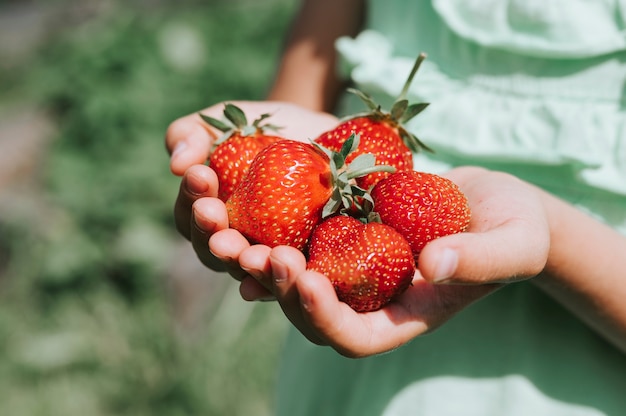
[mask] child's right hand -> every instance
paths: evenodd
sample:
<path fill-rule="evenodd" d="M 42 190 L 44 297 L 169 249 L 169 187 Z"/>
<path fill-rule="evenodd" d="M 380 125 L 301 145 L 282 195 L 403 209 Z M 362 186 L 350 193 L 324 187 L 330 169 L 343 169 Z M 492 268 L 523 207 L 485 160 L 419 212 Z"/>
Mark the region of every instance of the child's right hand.
<path fill-rule="evenodd" d="M 227 240 L 227 246 L 235 253 L 226 253 L 225 261 L 219 260 L 207 249 L 209 237 L 215 232 L 228 228 L 228 221 L 222 202 L 216 198 L 218 189 L 218 181 L 214 171 L 204 165 L 209 156 L 213 143 L 221 134 L 203 121 L 196 112 L 175 120 L 168 128 L 165 139 L 166 147 L 170 155 L 170 169 L 176 175 L 183 176 L 175 206 L 175 223 L 180 233 L 191 242 L 200 260 L 212 270 L 229 270 L 237 278 L 241 273 L 236 261 L 235 254 L 242 249 L 243 239 L 242 235 L 235 235 L 232 241 Z M 250 121 L 256 119 L 262 114 L 271 113 L 271 124 L 283 126 L 277 134 L 294 140 L 307 141 L 332 128 L 337 124 L 337 117 L 327 113 L 312 111 L 290 103 L 275 101 L 229 101 L 242 109 Z M 200 111 L 204 114 L 218 119 L 222 118 L 224 103 L 219 103 Z"/>
<path fill-rule="evenodd" d="M 248 120 L 251 121 L 266 113 L 271 115 L 270 122 L 276 126 L 281 127 L 277 134 L 293 140 L 305 141 L 316 138 L 319 134 L 334 127 L 337 123 L 336 117 L 328 113 L 312 111 L 291 103 L 276 101 L 228 101 L 243 110 Z M 165 140 L 166 147 L 170 155 L 170 169 L 176 176 L 182 176 L 188 168 L 196 164 L 204 164 L 208 157 L 214 142 L 222 133 L 211 127 L 201 119 L 197 113 L 193 113 L 176 120 L 170 124 L 167 130 Z M 219 119 L 223 118 L 224 102 L 202 109 L 200 113 Z"/>

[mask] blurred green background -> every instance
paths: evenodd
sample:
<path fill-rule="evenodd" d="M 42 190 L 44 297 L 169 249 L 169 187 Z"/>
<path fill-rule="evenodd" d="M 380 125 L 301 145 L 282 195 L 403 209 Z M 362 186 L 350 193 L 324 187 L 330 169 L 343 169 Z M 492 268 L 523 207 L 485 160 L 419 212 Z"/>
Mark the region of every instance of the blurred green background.
<path fill-rule="evenodd" d="M 170 174 L 162 137 L 170 121 L 224 99 L 262 99 L 269 84 L 296 0 L 115 1 L 111 0 L 0 1 L 0 415 L 268 415 L 272 413 L 275 369 L 286 324 L 276 305 L 244 303 L 239 297 L 237 285 L 226 276 L 214 274 L 200 265 L 190 247 L 173 229 L 172 208 L 180 180 Z"/>

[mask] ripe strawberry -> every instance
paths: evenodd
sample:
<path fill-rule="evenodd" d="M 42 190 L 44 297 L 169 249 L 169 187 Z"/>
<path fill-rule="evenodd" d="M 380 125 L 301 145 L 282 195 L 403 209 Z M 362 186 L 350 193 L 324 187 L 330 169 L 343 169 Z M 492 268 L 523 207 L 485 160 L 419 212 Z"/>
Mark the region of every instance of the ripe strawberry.
<path fill-rule="evenodd" d="M 406 171 L 392 174 L 378 183 L 371 191 L 371 196 L 374 201 L 374 209 L 384 224 L 390 225 L 406 238 L 410 244 L 417 263 L 419 254 L 425 245 L 432 240 L 447 235 L 465 231 L 469 224 L 471 214 L 467 199 L 456 184 L 446 178 L 433 174 L 414 171 Z"/>
<path fill-rule="evenodd" d="M 425 54 L 420 54 L 408 78 L 400 95 L 393 105 L 390 112 L 385 112 L 369 95 L 354 89 L 347 90 L 360 97 L 369 108 L 368 112 L 353 115 L 342 122 L 335 128 L 320 135 L 315 141 L 320 144 L 332 150 L 338 150 L 346 139 L 353 133 L 361 135 L 361 146 L 352 154 L 353 158 L 364 153 L 372 153 L 376 158 L 376 164 L 394 166 L 397 171 L 413 170 L 412 153 L 430 149 L 419 141 L 417 137 L 405 129 L 403 125 L 426 108 L 429 104 L 425 103 L 411 104 L 404 98 L 413 79 L 421 63 L 425 58 Z M 357 179 L 357 184 L 364 189 L 368 189 L 389 173 L 377 172 Z"/>
<path fill-rule="evenodd" d="M 345 156 L 358 145 L 358 136 L 352 136 L 339 153 L 327 153 L 317 145 L 285 139 L 272 144 L 262 150 L 252 162 L 248 172 L 226 202 L 230 227 L 240 231 L 250 242 L 264 244 L 269 246 L 290 245 L 303 250 L 308 242 L 312 230 L 323 218 L 341 209 L 347 209 L 353 206 L 353 195 L 364 196 L 365 192 L 349 182 L 353 177 L 377 167 L 366 164 L 369 154 L 355 159 L 351 165 L 345 166 Z M 359 171 L 353 170 L 354 165 Z"/>
<path fill-rule="evenodd" d="M 233 104 L 225 104 L 224 115 L 229 123 L 223 122 L 214 118 L 201 114 L 200 115 L 207 123 L 225 133 L 215 144 L 209 159 L 209 166 L 216 172 L 219 183 L 218 197 L 225 202 L 247 171 L 252 161 L 258 152 L 270 144 L 283 138 L 268 134 L 267 131 L 278 129 L 274 126 L 263 122 L 268 118 L 270 114 L 263 114 L 250 125 L 243 111 Z"/>
<path fill-rule="evenodd" d="M 311 239 L 307 268 L 324 274 L 331 280 L 339 299 L 359 312 L 373 311 L 381 308 L 407 289 L 411 282 L 415 271 L 415 263 L 408 242 L 390 226 L 375 222 L 365 224 L 355 218 L 344 215 L 337 215 L 325 220 L 314 229 Z"/>

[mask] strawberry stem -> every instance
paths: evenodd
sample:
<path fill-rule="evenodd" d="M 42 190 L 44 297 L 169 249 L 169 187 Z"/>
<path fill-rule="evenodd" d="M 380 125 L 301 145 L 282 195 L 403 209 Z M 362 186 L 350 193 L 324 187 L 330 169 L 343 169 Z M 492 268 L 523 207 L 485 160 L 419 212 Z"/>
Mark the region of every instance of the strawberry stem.
<path fill-rule="evenodd" d="M 409 76 L 406 81 L 400 94 L 396 101 L 397 102 L 404 100 L 414 77 L 416 74 L 421 64 L 426 58 L 426 54 L 422 52 L 419 55 L 416 60 Z"/>

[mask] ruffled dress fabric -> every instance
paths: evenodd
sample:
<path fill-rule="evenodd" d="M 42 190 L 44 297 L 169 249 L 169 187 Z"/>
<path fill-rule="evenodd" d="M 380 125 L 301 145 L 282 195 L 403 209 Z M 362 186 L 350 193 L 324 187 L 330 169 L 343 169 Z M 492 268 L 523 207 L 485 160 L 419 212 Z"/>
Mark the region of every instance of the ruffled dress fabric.
<path fill-rule="evenodd" d="M 368 28 L 355 39 L 343 38 L 337 42 L 343 73 L 387 108 L 399 93 L 419 51 L 429 54 L 411 85 L 409 99 L 432 103 L 407 126 L 435 151 L 415 156 L 415 169 L 436 172 L 460 165 L 477 165 L 510 172 L 557 195 L 626 235 L 626 1 L 622 0 L 398 0 L 368 1 Z M 278 407 L 279 415 L 482 415 L 592 416 L 626 414 L 626 357 L 530 283 L 515 283 L 472 305 L 438 330 L 391 353 L 362 360 L 347 360 L 331 350 L 311 345 L 294 331 L 288 338 L 279 386 Z M 339 113 L 353 113 L 365 109 L 358 98 L 346 94 Z"/>
<path fill-rule="evenodd" d="M 440 160 L 445 165 L 476 164 L 509 171 L 562 196 L 626 233 L 626 215 L 621 204 L 626 191 L 626 2 L 570 0 L 536 1 L 469 1 L 435 0 L 430 10 L 417 2 L 372 2 L 372 26 L 380 31 L 367 30 L 356 39 L 343 39 L 337 44 L 344 60 L 344 68 L 358 86 L 378 97 L 385 104 L 398 94 L 417 54 L 423 50 L 429 55 L 412 84 L 411 99 L 431 102 L 430 107 L 408 125 L 437 153 L 416 158 L 416 169 L 430 170 L 430 160 Z M 347 97 L 342 111 L 348 113 L 364 107 L 355 98 Z M 401 3 L 404 12 L 393 17 L 389 11 Z"/>

